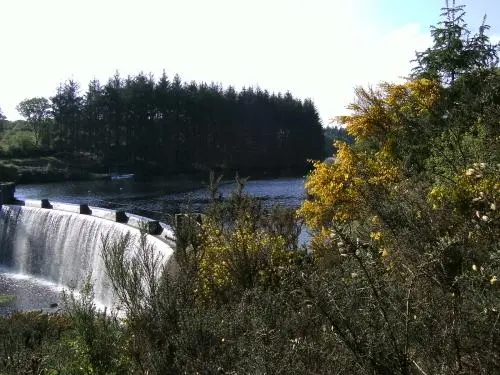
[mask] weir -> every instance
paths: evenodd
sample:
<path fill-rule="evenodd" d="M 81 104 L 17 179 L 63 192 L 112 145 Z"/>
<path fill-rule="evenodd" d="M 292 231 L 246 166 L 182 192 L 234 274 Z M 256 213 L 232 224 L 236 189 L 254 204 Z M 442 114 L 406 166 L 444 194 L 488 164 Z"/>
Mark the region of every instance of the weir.
<path fill-rule="evenodd" d="M 84 285 L 89 275 L 93 284 L 96 302 L 112 308 L 114 302 L 114 298 L 109 280 L 105 272 L 104 264 L 101 254 L 103 237 L 108 237 L 112 240 L 117 240 L 128 232 L 132 237 L 130 252 L 140 239 L 140 226 L 148 229 L 147 241 L 160 256 L 163 262 L 168 261 L 174 250 L 173 231 L 166 225 L 153 220 L 127 213 L 82 205 L 67 204 L 47 201 L 26 201 L 1 205 L 0 212 L 0 265 L 12 272 L 29 275 L 56 283 L 60 286 L 80 290 Z"/>

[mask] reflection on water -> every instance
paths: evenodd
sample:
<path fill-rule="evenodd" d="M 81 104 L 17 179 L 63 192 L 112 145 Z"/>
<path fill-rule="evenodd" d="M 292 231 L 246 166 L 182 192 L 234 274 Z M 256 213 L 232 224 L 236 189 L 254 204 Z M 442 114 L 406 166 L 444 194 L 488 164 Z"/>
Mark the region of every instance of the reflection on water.
<path fill-rule="evenodd" d="M 83 204 L 107 208 L 120 209 L 130 212 L 160 219 L 163 213 L 171 214 L 188 211 L 203 211 L 208 201 L 208 194 L 205 188 L 173 193 L 171 191 L 179 188 L 174 181 L 139 182 L 132 180 L 112 180 L 110 181 L 86 181 L 16 186 L 16 198 L 21 199 L 40 199 L 44 198 L 60 202 Z M 298 207 L 304 199 L 304 179 L 300 178 L 290 179 L 258 180 L 248 182 L 245 189 L 247 193 L 263 201 L 264 205 L 271 205 L 280 204 L 290 207 Z M 223 197 L 228 197 L 234 189 L 234 183 L 228 183 L 220 186 L 220 192 Z"/>

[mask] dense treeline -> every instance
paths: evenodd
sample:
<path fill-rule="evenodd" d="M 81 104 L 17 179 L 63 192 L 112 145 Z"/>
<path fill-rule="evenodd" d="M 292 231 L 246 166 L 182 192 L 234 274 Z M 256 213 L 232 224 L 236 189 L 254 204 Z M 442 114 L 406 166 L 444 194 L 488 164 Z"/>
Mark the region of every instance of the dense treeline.
<path fill-rule="evenodd" d="M 50 98 L 32 98 L 19 103 L 18 110 L 32 126 L 36 141 L 43 148 L 57 152 L 70 153 L 89 153 L 98 157 L 105 166 L 126 166 L 141 171 L 153 169 L 157 172 L 181 172 L 211 169 L 253 171 L 272 173 L 287 172 L 303 172 L 308 160 L 322 157 L 323 135 L 320 120 L 314 104 L 309 100 L 299 101 L 289 93 L 276 95 L 260 89 L 245 88 L 238 92 L 231 86 L 224 90 L 219 84 L 185 83 L 176 75 L 171 81 L 165 73 L 156 81 L 151 75 L 140 74 L 123 79 L 117 73 L 103 85 L 97 79 L 90 82 L 86 91 L 82 95 L 77 82 L 70 80 L 59 86 L 56 95 Z"/>
<path fill-rule="evenodd" d="M 342 141 L 350 144 L 353 143 L 354 139 L 351 135 L 349 135 L 344 127 L 336 126 L 331 127 L 325 127 L 323 131 L 324 135 L 324 146 L 325 154 L 329 156 L 334 155 L 337 149 L 334 144 L 334 143 L 338 141 Z"/>

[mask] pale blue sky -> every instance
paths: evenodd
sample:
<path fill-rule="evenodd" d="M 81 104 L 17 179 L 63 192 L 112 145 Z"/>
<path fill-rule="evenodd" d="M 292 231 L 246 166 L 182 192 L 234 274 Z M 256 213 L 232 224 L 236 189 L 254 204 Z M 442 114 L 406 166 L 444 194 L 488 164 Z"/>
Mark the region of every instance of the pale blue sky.
<path fill-rule="evenodd" d="M 79 81 L 83 89 L 94 76 L 104 82 L 117 70 L 124 76 L 142 71 L 160 75 L 164 68 L 171 78 L 177 72 L 183 80 L 213 81 L 239 88 L 251 85 L 274 91 L 291 91 L 294 96 L 314 99 L 325 126 L 329 119 L 345 112 L 345 106 L 352 100 L 354 86 L 374 84 L 382 80 L 396 81 L 409 72 L 415 50 L 422 50 L 430 44 L 429 26 L 437 22 L 443 0 L 199 0 L 143 0 L 139 1 L 113 0 L 0 0 L 0 44 L 2 59 L 0 71 L 0 107 L 10 120 L 19 118 L 14 106 L 27 97 L 54 95 L 57 85 L 70 77 Z M 500 40 L 500 8 L 497 0 L 467 0 L 468 24 L 475 27 L 481 23 L 483 14 L 487 13 L 495 40 Z"/>

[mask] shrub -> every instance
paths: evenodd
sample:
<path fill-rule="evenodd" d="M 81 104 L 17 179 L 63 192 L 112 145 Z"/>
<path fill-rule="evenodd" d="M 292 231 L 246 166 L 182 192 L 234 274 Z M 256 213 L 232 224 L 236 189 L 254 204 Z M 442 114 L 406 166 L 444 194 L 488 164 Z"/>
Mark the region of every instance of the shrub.
<path fill-rule="evenodd" d="M 66 316 L 60 315 L 51 315 L 38 312 L 18 312 L 8 316 L 0 316 L 0 373 L 5 374 L 40 374 L 44 373 L 45 362 L 50 354 L 50 345 L 59 340 L 71 327 L 71 322 Z"/>

